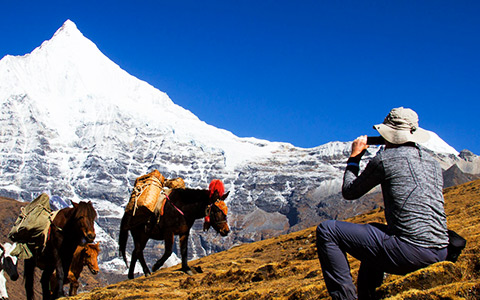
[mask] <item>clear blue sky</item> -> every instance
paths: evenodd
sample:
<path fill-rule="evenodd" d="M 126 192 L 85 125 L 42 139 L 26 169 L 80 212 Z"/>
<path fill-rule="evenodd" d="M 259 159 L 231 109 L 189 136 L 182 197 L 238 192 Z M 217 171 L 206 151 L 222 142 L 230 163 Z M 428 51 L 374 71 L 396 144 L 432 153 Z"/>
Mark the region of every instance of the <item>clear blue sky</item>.
<path fill-rule="evenodd" d="M 126 71 L 167 93 L 174 102 L 190 111 L 209 124 L 228 130 L 241 137 L 254 137 L 275 141 L 288 142 L 300 147 L 313 147 L 332 141 L 350 141 L 362 134 L 375 135 L 372 125 L 381 122 L 391 108 L 401 106 L 412 108 L 419 113 L 421 127 L 434 131 L 457 150 L 468 149 L 480 155 L 480 98 L 480 1 L 260 1 L 256 0 L 226 1 L 0 1 L 0 56 L 27 54 L 46 40 L 68 19 L 72 20 L 83 34 L 97 45 L 102 52 Z"/>

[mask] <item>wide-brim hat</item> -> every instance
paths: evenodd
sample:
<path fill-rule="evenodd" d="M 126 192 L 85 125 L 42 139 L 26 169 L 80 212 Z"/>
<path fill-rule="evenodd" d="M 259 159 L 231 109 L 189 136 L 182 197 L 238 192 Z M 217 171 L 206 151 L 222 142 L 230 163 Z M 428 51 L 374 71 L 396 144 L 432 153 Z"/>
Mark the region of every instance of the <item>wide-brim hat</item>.
<path fill-rule="evenodd" d="M 373 128 L 376 129 L 385 140 L 393 144 L 403 144 L 408 142 L 423 143 L 429 140 L 430 136 L 427 131 L 419 127 L 418 122 L 418 116 L 416 112 L 408 108 L 399 107 L 391 110 L 382 124 L 374 125 Z"/>

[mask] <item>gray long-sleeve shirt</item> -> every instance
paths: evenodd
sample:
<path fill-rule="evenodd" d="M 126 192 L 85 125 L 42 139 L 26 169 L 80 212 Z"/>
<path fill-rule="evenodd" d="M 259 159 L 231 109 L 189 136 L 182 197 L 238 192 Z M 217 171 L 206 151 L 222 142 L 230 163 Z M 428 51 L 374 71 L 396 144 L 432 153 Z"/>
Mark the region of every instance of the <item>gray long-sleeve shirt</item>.
<path fill-rule="evenodd" d="M 406 241 L 419 246 L 430 248 L 445 248 L 448 244 L 448 239 L 444 207 L 442 170 L 438 162 L 426 152 L 419 147 L 411 145 L 381 150 L 376 155 L 367 165 L 364 171 L 358 176 L 359 169 L 358 160 L 350 159 L 344 175 L 342 193 L 345 199 L 350 200 L 357 199 L 377 185 L 381 184 L 385 208 L 385 215 L 388 227 L 390 233 Z"/>

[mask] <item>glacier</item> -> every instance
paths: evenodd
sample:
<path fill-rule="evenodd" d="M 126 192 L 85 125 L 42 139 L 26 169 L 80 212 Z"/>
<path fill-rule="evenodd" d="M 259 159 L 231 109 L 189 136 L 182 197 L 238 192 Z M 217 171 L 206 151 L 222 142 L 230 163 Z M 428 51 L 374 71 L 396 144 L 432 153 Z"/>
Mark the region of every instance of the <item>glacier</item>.
<path fill-rule="evenodd" d="M 211 232 L 203 233 L 201 221 L 195 224 L 189 242 L 189 257 L 193 259 L 227 249 L 237 244 L 254 241 L 314 225 L 327 218 L 342 218 L 371 209 L 380 205 L 371 197 L 365 197 L 357 201 L 344 201 L 340 194 L 344 164 L 348 156 L 351 143 L 335 141 L 309 149 L 299 148 L 287 143 L 274 142 L 253 138 L 241 138 L 226 130 L 217 128 L 200 120 L 191 112 L 175 104 L 166 93 L 124 71 L 101 52 L 96 45 L 80 32 L 74 22 L 67 20 L 51 39 L 44 42 L 30 53 L 23 56 L 5 56 L 0 61 L 0 195 L 28 202 L 44 191 L 52 197 L 52 205 L 58 209 L 67 205 L 72 201 L 92 201 L 99 215 L 96 225 L 97 234 L 102 246 L 101 269 L 121 273 L 127 270 L 117 254 L 118 228 L 135 179 L 153 169 L 157 169 L 167 178 L 183 177 L 188 187 L 205 189 L 213 178 L 220 178 L 231 193 L 226 202 L 230 208 L 228 218 L 232 233 L 225 239 Z M 480 170 L 478 159 L 467 161 L 432 131 L 433 138 L 424 146 L 434 153 L 445 170 L 455 163 L 467 170 Z M 150 241 L 145 252 L 148 261 L 152 262 L 161 256 L 162 242 Z M 374 146 L 368 149 L 366 158 L 373 157 L 380 147 Z M 167 265 L 177 264 L 179 260 L 175 255 Z"/>

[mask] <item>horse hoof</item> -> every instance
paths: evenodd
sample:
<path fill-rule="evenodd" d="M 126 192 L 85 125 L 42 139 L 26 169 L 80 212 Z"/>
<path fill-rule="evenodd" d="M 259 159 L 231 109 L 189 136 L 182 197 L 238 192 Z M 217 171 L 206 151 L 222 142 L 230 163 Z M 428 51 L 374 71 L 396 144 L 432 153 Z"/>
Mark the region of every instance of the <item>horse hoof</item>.
<path fill-rule="evenodd" d="M 197 273 L 203 273 L 203 271 L 201 267 L 202 266 L 197 266 L 193 267 L 194 269 Z"/>

